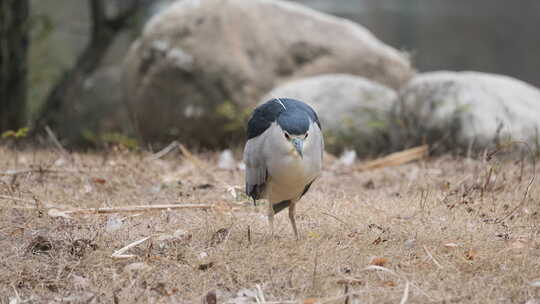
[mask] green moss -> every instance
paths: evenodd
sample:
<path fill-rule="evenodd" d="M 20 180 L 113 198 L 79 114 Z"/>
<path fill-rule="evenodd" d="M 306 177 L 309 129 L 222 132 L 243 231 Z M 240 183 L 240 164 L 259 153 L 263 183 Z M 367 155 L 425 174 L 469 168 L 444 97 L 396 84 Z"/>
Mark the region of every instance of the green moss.
<path fill-rule="evenodd" d="M 139 147 L 138 141 L 123 134 L 119 133 L 106 133 L 101 136 L 102 141 L 106 143 L 113 144 L 121 145 L 127 148 L 131 149 L 135 149 Z"/>
<path fill-rule="evenodd" d="M 17 139 L 26 137 L 28 133 L 29 129 L 28 127 L 24 127 L 15 131 L 13 130 L 9 130 L 2 133 L 1 137 L 4 138 L 13 138 Z"/>
<path fill-rule="evenodd" d="M 129 149 L 137 149 L 139 146 L 139 142 L 135 139 L 123 134 L 115 132 L 110 133 L 106 133 L 99 135 L 96 134 L 92 131 L 88 129 L 83 130 L 81 135 L 84 140 L 89 143 L 95 146 L 100 146 L 110 144 L 115 145 L 119 145 Z"/>
<path fill-rule="evenodd" d="M 223 127 L 224 130 L 228 132 L 237 132 L 243 130 L 250 114 L 250 109 L 243 109 L 237 106 L 231 101 L 225 101 L 218 105 L 216 109 L 216 113 L 225 120 Z"/>

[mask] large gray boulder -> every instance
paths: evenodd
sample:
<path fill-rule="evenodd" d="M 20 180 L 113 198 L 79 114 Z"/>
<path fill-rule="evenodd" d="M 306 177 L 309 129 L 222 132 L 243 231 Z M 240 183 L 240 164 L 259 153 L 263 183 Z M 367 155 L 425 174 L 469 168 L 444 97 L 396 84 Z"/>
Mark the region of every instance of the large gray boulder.
<path fill-rule="evenodd" d="M 256 104 L 257 100 L 276 85 L 292 79 L 326 73 L 344 73 L 360 75 L 391 87 L 397 88 L 408 81 L 413 73 L 408 59 L 399 52 L 381 42 L 363 27 L 347 20 L 327 15 L 288 1 L 268 0 L 186 0 L 176 2 L 151 19 L 146 26 L 141 36 L 132 46 L 126 57 L 124 67 L 124 92 L 138 131 L 144 139 L 153 141 L 174 138 L 207 146 L 223 145 L 236 135 L 243 133 L 244 113 Z"/>
<path fill-rule="evenodd" d="M 440 71 L 416 75 L 409 84 L 400 91 L 400 98 L 394 110 L 394 120 L 398 125 L 393 133 L 396 142 L 400 145 L 408 145 L 427 141 L 453 150 L 457 148 L 466 149 L 471 148 L 480 150 L 515 141 L 526 141 L 534 147 L 538 143 L 540 127 L 540 90 L 524 82 L 506 76 L 473 72 L 456 72 Z"/>
<path fill-rule="evenodd" d="M 329 152 L 338 153 L 345 149 L 354 148 L 359 155 L 363 156 L 376 154 L 388 148 L 389 138 L 390 112 L 397 98 L 397 94 L 394 90 L 363 77 L 343 74 L 328 74 L 319 76 L 310 77 L 292 81 L 274 89 L 263 97 L 259 102 L 263 102 L 276 97 L 285 97 L 298 99 L 307 102 L 317 111 L 324 132 L 326 148 Z"/>
<path fill-rule="evenodd" d="M 120 90 L 122 69 L 119 65 L 102 67 L 98 69 L 84 80 L 80 89 L 68 91 L 73 97 L 69 99 L 69 103 L 66 103 L 57 110 L 55 120 L 60 123 L 54 127 L 54 131 L 65 144 L 71 146 L 77 146 L 100 145 L 111 140 L 111 138 L 129 138 L 118 134 L 129 134 L 129 118 L 122 104 L 122 91 Z M 123 143 L 119 141 L 115 143 Z"/>

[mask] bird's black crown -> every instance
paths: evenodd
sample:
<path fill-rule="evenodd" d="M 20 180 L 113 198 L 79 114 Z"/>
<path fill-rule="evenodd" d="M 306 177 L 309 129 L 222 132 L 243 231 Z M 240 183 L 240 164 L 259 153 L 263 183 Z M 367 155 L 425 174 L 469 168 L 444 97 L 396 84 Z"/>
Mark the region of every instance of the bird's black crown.
<path fill-rule="evenodd" d="M 257 107 L 254 111 L 248 122 L 247 135 L 248 139 L 250 139 L 258 136 L 268 129 L 272 123 L 276 121 L 281 128 L 290 134 L 298 135 L 306 133 L 309 128 L 311 122 L 315 122 L 321 128 L 317 114 L 310 106 L 303 102 L 298 100 L 287 98 L 274 98 Z"/>

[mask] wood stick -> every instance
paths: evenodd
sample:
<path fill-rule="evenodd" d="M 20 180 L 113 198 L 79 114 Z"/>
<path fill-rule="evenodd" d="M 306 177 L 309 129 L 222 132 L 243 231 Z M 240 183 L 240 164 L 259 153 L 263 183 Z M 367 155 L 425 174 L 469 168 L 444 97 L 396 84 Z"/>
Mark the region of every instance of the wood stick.
<path fill-rule="evenodd" d="M 154 211 L 172 209 L 210 209 L 214 206 L 207 204 L 185 204 L 181 205 L 177 204 L 164 204 L 162 205 L 145 205 L 133 206 L 113 207 L 91 208 L 79 209 L 63 211 L 62 212 L 67 215 L 74 214 L 99 214 L 122 213 L 126 213 L 146 211 Z"/>
<path fill-rule="evenodd" d="M 426 246 L 423 246 L 424 251 L 425 251 L 428 256 L 439 269 L 442 269 L 443 267 L 433 256 L 427 248 Z"/>
<path fill-rule="evenodd" d="M 120 258 L 118 259 L 125 258 L 129 258 L 136 257 L 136 255 L 128 254 L 124 254 L 125 252 L 131 248 L 136 246 L 142 243 L 150 238 L 150 236 L 144 238 L 131 243 L 116 251 L 110 256 L 113 258 Z"/>
<path fill-rule="evenodd" d="M 5 176 L 10 176 L 22 174 L 31 173 L 65 173 L 73 173 L 74 171 L 61 170 L 43 169 L 18 169 L 14 170 L 9 170 L 1 172 L 0 171 L 0 175 Z"/>
<path fill-rule="evenodd" d="M 370 161 L 366 162 L 357 168 L 355 170 L 361 171 L 370 170 L 380 168 L 393 166 L 397 166 L 412 161 L 420 159 L 426 156 L 429 148 L 428 145 L 423 145 L 417 147 L 390 154 L 390 155 Z"/>
<path fill-rule="evenodd" d="M 45 126 L 45 129 L 48 135 L 53 143 L 57 148 L 62 155 L 69 161 L 73 163 L 74 161 L 73 157 L 67 151 L 62 145 L 54 133 L 49 126 Z"/>
<path fill-rule="evenodd" d="M 146 158 L 150 160 L 155 160 L 160 158 L 166 155 L 172 151 L 180 146 L 180 143 L 176 140 L 172 142 L 166 147 L 160 151 L 156 153 L 150 156 Z"/>
<path fill-rule="evenodd" d="M 41 207 L 39 208 L 35 206 L 35 200 L 13 197 L 12 196 L 0 195 L 0 199 L 16 201 L 27 203 L 25 206 L 7 206 L 8 208 L 15 209 L 44 209 L 49 210 L 49 215 L 56 217 L 58 216 L 69 217 L 69 215 L 86 214 L 101 214 L 124 213 L 131 213 L 157 211 L 162 210 L 185 209 L 200 209 L 207 210 L 211 209 L 236 211 L 240 207 L 233 207 L 219 203 L 213 204 L 171 204 L 149 205 L 139 205 L 131 206 L 111 207 L 91 208 L 71 209 L 68 207 L 56 205 L 44 202 L 41 202 Z"/>

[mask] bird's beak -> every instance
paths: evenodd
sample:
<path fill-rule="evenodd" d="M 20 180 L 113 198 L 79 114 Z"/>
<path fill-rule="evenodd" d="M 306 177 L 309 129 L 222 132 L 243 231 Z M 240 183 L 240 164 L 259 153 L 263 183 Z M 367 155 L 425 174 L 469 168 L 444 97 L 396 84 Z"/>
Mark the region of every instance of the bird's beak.
<path fill-rule="evenodd" d="M 294 138 L 293 137 L 292 142 L 294 146 L 294 147 L 298 153 L 301 158 L 303 157 L 303 139 Z"/>

